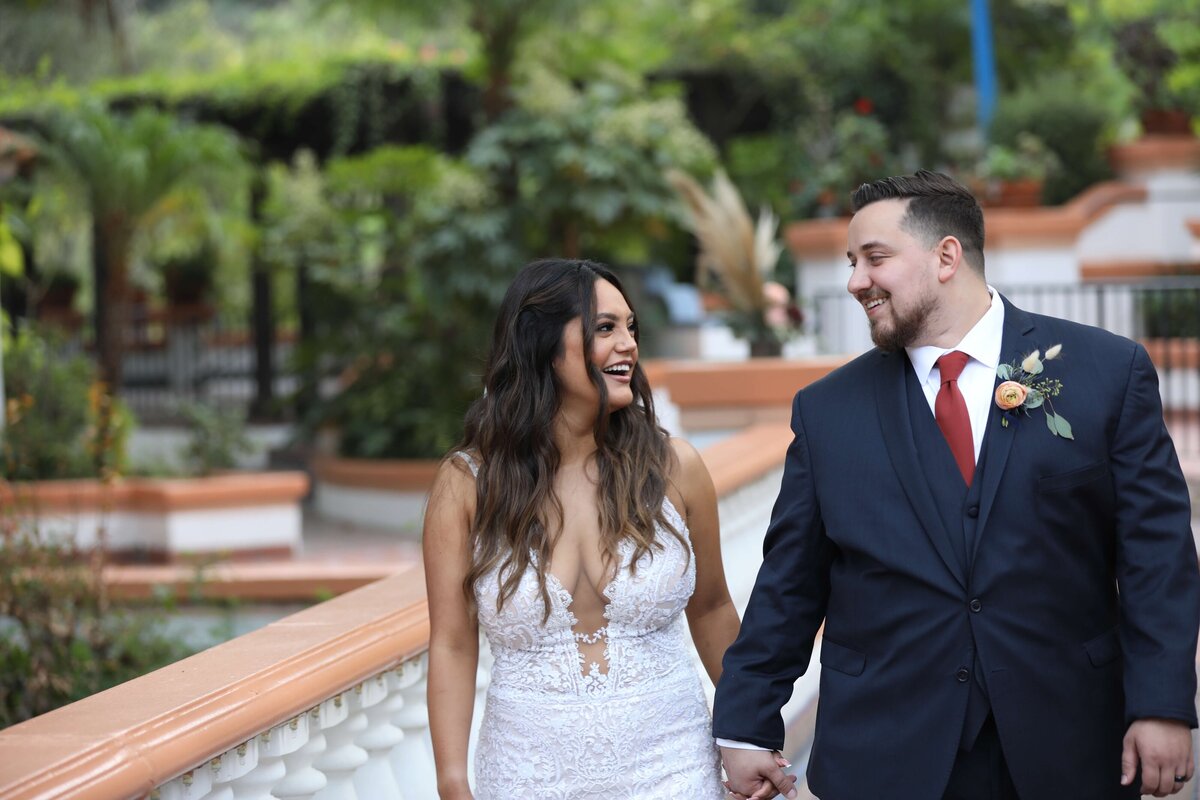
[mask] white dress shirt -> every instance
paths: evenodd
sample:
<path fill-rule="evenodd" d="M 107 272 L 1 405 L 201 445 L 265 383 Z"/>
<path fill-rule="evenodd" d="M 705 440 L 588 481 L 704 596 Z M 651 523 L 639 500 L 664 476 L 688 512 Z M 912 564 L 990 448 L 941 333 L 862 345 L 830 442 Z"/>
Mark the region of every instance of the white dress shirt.
<path fill-rule="evenodd" d="M 958 386 L 964 398 L 971 424 L 975 460 L 977 464 L 995 389 L 996 371 L 1000 363 L 1004 316 L 1004 307 L 999 295 L 990 285 L 991 303 L 986 312 L 957 345 L 949 349 L 933 346 L 905 348 L 917 379 L 922 387 L 931 411 L 934 411 L 936 398 L 941 386 L 941 375 L 936 363 L 937 359 L 950 351 L 962 351 L 970 357 L 958 380 Z"/>
<path fill-rule="evenodd" d="M 955 350 L 964 352 L 970 357 L 958 380 L 958 386 L 964 398 L 971 424 L 975 460 L 977 464 L 994 393 L 996 371 L 1000 363 L 1004 318 L 1003 302 L 995 289 L 989 286 L 991 301 L 989 308 L 956 346 L 947 349 L 935 346 L 925 346 L 905 348 L 917 379 L 921 385 L 928 403 L 930 412 L 934 413 L 936 398 L 941 386 L 941 374 L 935 362 L 944 354 Z M 767 749 L 745 742 L 716 738 L 718 746 L 740 749 Z"/>

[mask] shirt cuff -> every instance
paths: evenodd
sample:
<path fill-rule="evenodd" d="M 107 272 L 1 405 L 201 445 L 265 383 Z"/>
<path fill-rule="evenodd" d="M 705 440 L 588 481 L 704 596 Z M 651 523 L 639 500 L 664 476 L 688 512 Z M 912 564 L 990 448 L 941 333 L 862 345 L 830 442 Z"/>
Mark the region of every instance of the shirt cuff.
<path fill-rule="evenodd" d="M 763 747 L 753 744 L 739 741 L 720 738 L 716 738 L 716 744 L 721 747 L 725 747 L 734 749 L 755 750 L 769 751 L 768 748 Z"/>

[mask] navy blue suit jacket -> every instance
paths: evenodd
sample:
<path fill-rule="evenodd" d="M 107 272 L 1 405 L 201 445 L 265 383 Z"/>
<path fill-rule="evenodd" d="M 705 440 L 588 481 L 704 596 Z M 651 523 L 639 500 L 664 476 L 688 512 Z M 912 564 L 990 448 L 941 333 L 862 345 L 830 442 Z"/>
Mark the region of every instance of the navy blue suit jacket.
<path fill-rule="evenodd" d="M 1045 377 L 1063 381 L 1053 407 L 1073 426 L 1074 441 L 1052 435 L 1040 408 L 1004 424 L 993 404 L 983 445 L 979 507 L 967 510 L 977 523 L 973 552 L 967 554 L 940 517 L 915 446 L 906 389 L 907 355 L 873 350 L 796 394 L 784 476 L 764 546 L 764 560 L 737 639 L 725 657 L 714 709 L 714 735 L 780 749 L 785 738 L 780 711 L 810 660 L 814 639 L 823 621 L 820 694 L 808 784 L 822 800 L 940 799 L 958 749 L 969 691 L 961 671 L 981 664 L 1010 773 L 1023 800 L 1128 797 L 1119 786 L 1121 742 L 1129 721 L 1147 717 L 1174 718 L 1195 726 L 1196 654 L 1200 585 L 1187 488 L 1163 421 L 1157 375 L 1143 347 L 1106 331 L 1018 310 L 1006 301 L 1002 362 L 1062 343 L 1061 358 L 1046 363 Z"/>

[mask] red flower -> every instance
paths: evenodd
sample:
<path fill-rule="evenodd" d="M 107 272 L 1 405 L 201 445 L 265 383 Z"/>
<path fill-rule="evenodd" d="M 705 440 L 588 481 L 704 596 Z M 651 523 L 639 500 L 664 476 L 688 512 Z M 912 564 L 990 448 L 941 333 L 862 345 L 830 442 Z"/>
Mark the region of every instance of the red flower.
<path fill-rule="evenodd" d="M 855 111 L 861 115 L 868 115 L 872 113 L 874 109 L 874 105 L 870 98 L 866 97 L 860 97 L 854 102 L 853 107 Z"/>

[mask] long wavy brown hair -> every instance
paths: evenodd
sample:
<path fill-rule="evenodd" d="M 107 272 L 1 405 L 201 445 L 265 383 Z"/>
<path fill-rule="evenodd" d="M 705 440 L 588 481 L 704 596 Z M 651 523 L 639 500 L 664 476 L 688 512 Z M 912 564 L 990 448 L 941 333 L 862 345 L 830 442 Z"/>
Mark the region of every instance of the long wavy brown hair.
<path fill-rule="evenodd" d="M 478 464 L 476 513 L 469 536 L 472 564 L 463 585 L 469 599 L 473 599 L 475 583 L 498 565 L 498 612 L 512 595 L 529 565 L 534 565 L 547 619 L 550 609 L 547 575 L 552 549 L 563 524 L 563 507 L 553 488 L 561 457 L 553 436 L 563 391 L 554 364 L 564 354 L 564 330 L 572 320 L 582 328 L 584 354 L 592 353 L 595 312 L 595 282 L 606 279 L 629 301 L 619 279 L 602 264 L 579 260 L 546 259 L 529 264 L 517 275 L 501 303 L 483 381 L 485 391 L 467 412 L 463 439 L 454 450 L 469 453 Z M 609 414 L 607 389 L 601 371 L 587 358 L 588 375 L 600 394 L 594 430 L 600 531 L 605 567 L 616 563 L 618 543 L 627 538 L 635 543 L 633 561 L 663 546 L 655 538 L 656 522 L 686 545 L 681 534 L 667 521 L 662 507 L 673 456 L 667 433 L 657 423 L 648 379 L 640 363 L 635 364 L 630 381 L 634 399 L 630 405 Z"/>

